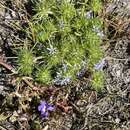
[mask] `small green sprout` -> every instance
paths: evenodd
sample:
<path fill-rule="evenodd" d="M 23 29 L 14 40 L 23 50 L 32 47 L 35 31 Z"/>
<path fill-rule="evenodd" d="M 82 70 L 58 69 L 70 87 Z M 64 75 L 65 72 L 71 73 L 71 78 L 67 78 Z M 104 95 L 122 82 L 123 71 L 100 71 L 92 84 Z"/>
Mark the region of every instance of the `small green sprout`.
<path fill-rule="evenodd" d="M 101 0 L 91 0 L 91 6 L 94 12 L 96 12 L 101 11 L 102 5 Z"/>
<path fill-rule="evenodd" d="M 51 82 L 52 78 L 49 70 L 48 69 L 43 67 L 44 68 L 40 68 L 36 73 L 36 81 L 40 81 L 38 82 L 48 84 Z"/>
<path fill-rule="evenodd" d="M 70 22 L 70 19 L 71 21 L 74 16 L 75 16 L 76 12 L 76 11 L 73 4 L 66 0 L 62 0 L 61 5 L 60 11 L 61 13 L 61 19 L 66 23 Z"/>
<path fill-rule="evenodd" d="M 94 71 L 93 74 L 91 83 L 93 88 L 98 91 L 102 89 L 103 88 L 104 80 L 104 75 L 103 71 L 99 70 L 101 71 Z"/>

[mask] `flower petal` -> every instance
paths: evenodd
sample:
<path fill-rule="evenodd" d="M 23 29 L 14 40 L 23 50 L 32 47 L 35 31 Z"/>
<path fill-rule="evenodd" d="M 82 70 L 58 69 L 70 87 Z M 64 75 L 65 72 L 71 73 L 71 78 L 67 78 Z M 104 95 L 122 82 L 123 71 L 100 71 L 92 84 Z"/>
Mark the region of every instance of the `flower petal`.
<path fill-rule="evenodd" d="M 46 112 L 47 107 L 44 105 L 41 110 L 41 112 L 44 112 L 42 113 Z"/>
<path fill-rule="evenodd" d="M 47 104 L 46 101 L 41 101 L 40 104 L 42 105 L 46 105 Z"/>
<path fill-rule="evenodd" d="M 41 101 L 38 107 L 38 111 L 45 111 L 47 103 L 45 101 Z"/>
<path fill-rule="evenodd" d="M 42 118 L 46 118 L 48 116 L 48 112 L 44 112 L 46 113 L 41 113 Z"/>
<path fill-rule="evenodd" d="M 38 111 L 41 111 L 42 109 L 42 105 L 39 105 L 38 107 Z"/>
<path fill-rule="evenodd" d="M 95 71 L 96 70 L 102 69 L 105 63 L 105 59 L 100 60 L 97 64 L 94 64 Z"/>
<path fill-rule="evenodd" d="M 54 106 L 50 104 L 48 104 L 47 109 L 47 110 L 51 111 L 54 110 Z"/>

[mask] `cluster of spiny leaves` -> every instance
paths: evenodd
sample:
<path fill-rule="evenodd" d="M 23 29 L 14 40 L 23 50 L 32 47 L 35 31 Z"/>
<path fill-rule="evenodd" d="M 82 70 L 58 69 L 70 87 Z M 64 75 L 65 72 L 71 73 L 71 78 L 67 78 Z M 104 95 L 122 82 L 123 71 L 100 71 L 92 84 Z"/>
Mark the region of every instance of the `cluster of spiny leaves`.
<path fill-rule="evenodd" d="M 36 81 L 47 84 L 51 83 L 55 83 L 63 85 L 71 81 L 76 80 L 78 72 L 83 68 L 92 72 L 92 83 L 93 87 L 97 88 L 101 87 L 102 83 L 103 74 L 97 70 L 94 69 L 94 65 L 102 58 L 102 52 L 100 48 L 101 38 L 95 30 L 95 28 L 101 29 L 102 25 L 102 21 L 97 15 L 101 10 L 101 0 L 78 0 L 80 1 L 74 0 L 39 0 L 36 2 L 34 2 L 34 10 L 35 14 L 30 22 L 31 37 L 33 40 L 34 44 L 29 45 L 28 49 L 21 49 L 19 56 L 19 72 L 25 75 L 30 75 L 35 78 Z M 34 60 L 39 58 L 40 56 L 40 60 Z M 31 50 L 30 48 L 31 45 Z"/>

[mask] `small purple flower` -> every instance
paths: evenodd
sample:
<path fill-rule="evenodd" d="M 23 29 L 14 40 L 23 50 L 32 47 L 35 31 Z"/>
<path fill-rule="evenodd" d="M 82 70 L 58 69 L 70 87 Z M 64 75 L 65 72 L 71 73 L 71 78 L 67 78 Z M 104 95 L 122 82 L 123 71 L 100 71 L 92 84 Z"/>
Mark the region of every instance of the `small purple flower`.
<path fill-rule="evenodd" d="M 70 76 L 63 77 L 59 77 L 57 76 L 54 81 L 55 84 L 60 85 L 66 85 L 70 82 L 71 78 Z"/>
<path fill-rule="evenodd" d="M 104 37 L 104 33 L 103 32 L 99 27 L 93 26 L 93 31 L 97 33 L 97 35 L 101 37 L 101 38 Z"/>
<path fill-rule="evenodd" d="M 66 71 L 67 71 L 67 64 L 63 64 L 63 70 Z"/>
<path fill-rule="evenodd" d="M 54 82 L 56 85 L 67 85 L 71 80 L 71 76 L 64 76 L 62 72 L 62 71 L 58 72 L 57 71 L 57 76 L 55 77 Z M 65 71 L 65 70 L 64 69 L 64 71 Z"/>
<path fill-rule="evenodd" d="M 56 52 L 56 48 L 54 48 L 51 44 L 50 47 L 46 49 L 49 51 L 49 54 L 54 54 Z"/>
<path fill-rule="evenodd" d="M 61 85 L 66 85 L 70 82 L 71 78 L 70 76 L 65 76 L 67 77 L 63 77 L 65 78 L 61 81 Z"/>
<path fill-rule="evenodd" d="M 54 106 L 53 105 L 48 103 L 45 101 L 41 101 L 39 105 L 38 106 L 38 110 L 43 118 L 46 118 L 48 115 L 48 111 L 53 111 L 54 110 Z"/>
<path fill-rule="evenodd" d="M 86 18 L 91 18 L 93 15 L 93 13 L 91 9 L 90 11 L 86 12 L 85 15 Z"/>
<path fill-rule="evenodd" d="M 76 74 L 78 78 L 82 78 L 85 74 L 86 70 L 85 68 L 81 68 Z"/>
<path fill-rule="evenodd" d="M 102 69 L 105 63 L 105 59 L 100 60 L 97 64 L 94 64 L 94 68 L 97 70 Z"/>

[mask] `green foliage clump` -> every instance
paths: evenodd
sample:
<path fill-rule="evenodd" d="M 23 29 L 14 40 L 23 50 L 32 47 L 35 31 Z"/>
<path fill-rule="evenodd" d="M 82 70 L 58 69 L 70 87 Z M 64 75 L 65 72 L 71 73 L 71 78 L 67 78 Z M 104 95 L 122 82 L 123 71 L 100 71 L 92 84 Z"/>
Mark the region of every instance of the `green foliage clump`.
<path fill-rule="evenodd" d="M 32 73 L 33 65 L 34 65 L 33 60 L 33 55 L 31 51 L 27 49 L 22 49 L 19 51 L 18 58 L 18 64 L 20 73 L 24 75 L 30 75 Z"/>
<path fill-rule="evenodd" d="M 103 83 L 104 80 L 104 75 L 103 71 L 96 71 L 93 73 L 92 82 L 91 82 L 94 89 L 98 91 L 101 90 L 101 89 L 103 86 L 104 81 Z"/>
<path fill-rule="evenodd" d="M 41 82 L 42 83 L 48 83 L 49 84 L 50 83 L 52 79 L 50 73 L 48 69 L 43 67 L 44 68 L 39 69 L 36 75 L 36 80 Z"/>
<path fill-rule="evenodd" d="M 48 84 L 49 83 L 54 83 L 58 81 L 62 82 L 62 84 L 71 80 L 76 80 L 76 75 L 78 71 L 82 68 L 87 68 L 85 69 L 91 70 L 93 77 L 92 81 L 92 85 L 95 86 L 95 89 L 99 88 L 102 81 L 100 76 L 101 72 L 92 71 L 95 64 L 102 58 L 103 54 L 100 48 L 101 38 L 99 34 L 99 30 L 101 30 L 102 24 L 101 19 L 97 15 L 101 8 L 101 0 L 90 0 L 92 1 L 85 0 L 77 2 L 78 1 L 64 0 L 39 0 L 33 5 L 37 5 L 34 8 L 36 14 L 33 17 L 30 22 L 31 24 L 31 30 L 33 30 L 33 36 L 35 43 L 34 47 L 32 44 L 33 51 L 36 57 L 42 57 L 42 63 L 38 62 L 35 72 L 35 79 L 40 82 Z M 22 50 L 19 56 L 19 63 L 20 69 L 23 74 L 31 74 L 32 70 L 33 62 L 33 57 L 32 53 L 28 50 Z M 91 14 L 87 13 L 91 12 Z"/>
<path fill-rule="evenodd" d="M 101 0 L 91 0 L 91 6 L 94 12 L 95 11 L 96 12 L 101 10 L 102 6 Z"/>

